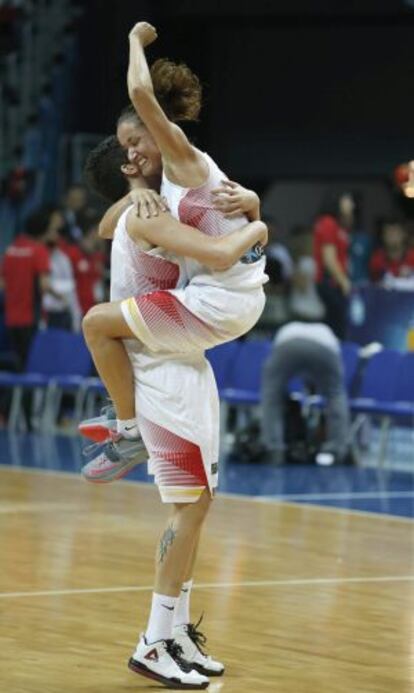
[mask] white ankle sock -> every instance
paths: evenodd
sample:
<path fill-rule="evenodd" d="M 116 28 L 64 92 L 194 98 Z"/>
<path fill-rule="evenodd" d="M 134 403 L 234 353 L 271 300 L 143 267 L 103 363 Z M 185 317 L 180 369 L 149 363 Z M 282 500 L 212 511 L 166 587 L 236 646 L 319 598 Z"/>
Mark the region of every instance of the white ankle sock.
<path fill-rule="evenodd" d="M 145 636 L 148 645 L 158 640 L 172 639 L 173 628 L 174 612 L 179 598 L 153 593 L 151 610 Z"/>
<path fill-rule="evenodd" d="M 190 601 L 191 591 L 193 584 L 193 579 L 183 583 L 177 605 L 174 615 L 174 626 L 190 623 Z"/>
<path fill-rule="evenodd" d="M 139 432 L 136 419 L 135 417 L 130 419 L 124 420 L 117 419 L 117 432 L 121 434 L 128 439 L 133 439 L 139 437 Z"/>

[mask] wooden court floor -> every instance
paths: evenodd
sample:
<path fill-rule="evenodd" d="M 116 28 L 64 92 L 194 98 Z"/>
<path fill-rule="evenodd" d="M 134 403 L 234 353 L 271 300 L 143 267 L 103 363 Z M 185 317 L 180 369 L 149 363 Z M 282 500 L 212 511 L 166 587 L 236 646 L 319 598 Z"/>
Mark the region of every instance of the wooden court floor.
<path fill-rule="evenodd" d="M 227 670 L 223 679 L 211 679 L 211 693 L 412 693 L 414 689 L 414 604 L 413 525 L 409 520 L 281 503 L 268 503 L 239 498 L 220 497 L 214 502 L 202 542 L 193 598 L 193 618 L 204 612 L 203 628 L 209 639 L 209 651 L 226 664 Z M 122 693 L 161 689 L 127 670 L 126 663 L 141 629 L 145 626 L 151 592 L 153 550 L 166 513 L 153 486 L 123 483 L 102 487 L 89 486 L 77 476 L 0 468 L 0 692 L 5 693 Z"/>

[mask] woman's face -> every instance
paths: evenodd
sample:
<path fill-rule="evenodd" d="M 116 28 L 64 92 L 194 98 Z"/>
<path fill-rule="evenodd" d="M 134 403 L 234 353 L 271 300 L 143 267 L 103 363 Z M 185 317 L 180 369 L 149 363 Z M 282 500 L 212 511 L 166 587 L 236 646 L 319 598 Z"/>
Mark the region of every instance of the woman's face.
<path fill-rule="evenodd" d="M 127 152 L 129 161 L 139 167 L 143 176 L 147 178 L 153 176 L 159 175 L 162 170 L 162 163 L 161 154 L 153 138 L 145 126 L 137 124 L 134 119 L 123 120 L 118 126 L 117 131 L 117 137 L 120 144 Z"/>

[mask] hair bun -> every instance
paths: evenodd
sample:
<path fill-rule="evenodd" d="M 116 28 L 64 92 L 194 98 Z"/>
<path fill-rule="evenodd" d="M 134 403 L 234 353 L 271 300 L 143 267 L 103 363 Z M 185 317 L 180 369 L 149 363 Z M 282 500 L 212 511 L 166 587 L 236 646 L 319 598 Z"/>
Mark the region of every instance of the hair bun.
<path fill-rule="evenodd" d="M 150 70 L 155 94 L 161 106 L 169 119 L 174 122 L 185 121 L 197 121 L 201 106 L 202 88 L 199 78 L 183 63 L 178 64 L 163 58 L 155 61 Z"/>

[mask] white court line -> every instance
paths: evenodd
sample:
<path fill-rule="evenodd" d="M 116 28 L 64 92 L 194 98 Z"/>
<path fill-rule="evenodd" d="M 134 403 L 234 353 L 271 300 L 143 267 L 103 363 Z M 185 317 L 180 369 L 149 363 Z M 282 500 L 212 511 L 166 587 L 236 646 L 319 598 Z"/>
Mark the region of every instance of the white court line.
<path fill-rule="evenodd" d="M 262 497 L 275 500 L 280 499 L 287 499 L 292 500 L 296 499 L 305 500 L 328 500 L 363 499 L 387 499 L 414 498 L 414 491 L 380 491 L 364 492 L 359 492 L 320 493 L 310 494 L 274 494 Z"/>
<path fill-rule="evenodd" d="M 414 575 L 406 576 L 382 576 L 339 578 L 313 578 L 295 579 L 252 581 L 245 581 L 225 583 L 195 583 L 194 589 L 229 589 L 233 588 L 301 586 L 336 585 L 384 583 L 405 582 L 414 582 Z M 61 590 L 52 590 L 17 592 L 6 592 L 0 593 L 0 599 L 33 597 L 52 596 L 61 596 L 134 592 L 153 591 L 153 585 L 148 585 L 144 586 L 124 586 L 101 588 L 84 588 Z"/>
<path fill-rule="evenodd" d="M 236 492 L 232 493 L 219 491 L 216 497 L 231 500 L 241 500 L 245 502 L 256 503 L 268 503 L 279 504 L 282 500 L 284 506 L 304 509 L 315 512 L 333 512 L 337 514 L 345 514 L 349 516 L 378 519 L 389 522 L 404 523 L 413 524 L 413 518 L 382 513 L 329 506 L 305 504 L 292 502 L 298 496 L 250 496 Z M 70 472 L 44 468 L 37 468 L 9 465 L 4 463 L 0 463 L 0 468 L 17 472 L 40 474 L 52 476 L 63 476 L 77 482 L 86 483 L 76 472 Z M 150 488 L 156 493 L 156 488 L 154 483 L 123 479 L 116 483 Z M 322 495 L 321 500 L 327 497 Z M 285 502 L 284 498 L 288 498 Z"/>

